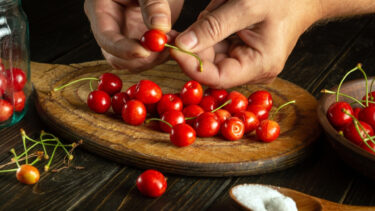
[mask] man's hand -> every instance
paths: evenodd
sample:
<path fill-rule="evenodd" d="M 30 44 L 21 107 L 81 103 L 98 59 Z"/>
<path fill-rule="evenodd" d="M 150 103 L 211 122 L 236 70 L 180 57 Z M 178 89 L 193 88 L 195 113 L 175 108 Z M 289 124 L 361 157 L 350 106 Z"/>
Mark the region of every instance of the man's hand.
<path fill-rule="evenodd" d="M 118 69 L 126 68 L 132 71 L 138 71 L 150 68 L 165 61 L 169 55 L 168 51 L 164 51 L 160 53 L 151 52 L 140 45 L 139 40 L 143 33 L 149 29 L 154 28 L 162 30 L 171 38 L 175 37 L 177 33 L 171 30 L 171 24 L 175 22 L 180 13 L 183 4 L 183 0 L 91 0 L 86 0 L 84 6 L 86 14 L 90 22 L 93 33 L 107 61 L 114 67 Z"/>
<path fill-rule="evenodd" d="M 294 47 L 300 35 L 313 23 L 320 17 L 320 6 L 318 0 L 288 0 L 284 1 L 272 0 L 212 0 L 205 10 L 201 13 L 199 19 L 184 32 L 176 37 L 176 45 L 186 50 L 197 52 L 203 60 L 204 72 L 197 71 L 198 62 L 192 57 L 174 50 L 170 53 L 177 61 L 187 75 L 201 83 L 215 88 L 228 88 L 247 83 L 259 83 L 268 82 L 275 78 L 282 70 L 288 56 Z"/>

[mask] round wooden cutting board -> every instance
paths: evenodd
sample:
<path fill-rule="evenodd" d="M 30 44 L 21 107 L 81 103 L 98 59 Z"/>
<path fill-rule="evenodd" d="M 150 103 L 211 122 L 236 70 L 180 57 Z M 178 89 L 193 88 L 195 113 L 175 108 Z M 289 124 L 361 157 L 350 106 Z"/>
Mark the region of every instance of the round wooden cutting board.
<path fill-rule="evenodd" d="M 123 70 L 114 70 L 104 60 L 79 64 L 65 65 L 56 65 L 37 63 L 31 63 L 32 75 L 32 81 L 36 90 L 37 98 L 36 102 L 38 111 L 41 117 L 50 127 L 59 136 L 71 141 L 84 140 L 83 147 L 97 154 L 119 162 L 142 168 L 154 168 L 165 172 L 198 176 L 220 176 L 251 175 L 264 173 L 283 169 L 294 165 L 302 160 L 311 152 L 313 142 L 317 139 L 321 132 L 316 113 L 317 102 L 313 96 L 303 89 L 287 81 L 277 78 L 272 84 L 264 85 L 244 85 L 233 89 L 241 92 L 246 96 L 257 90 L 264 89 L 272 93 L 274 104 L 273 110 L 280 105 L 291 100 L 296 100 L 296 104 L 288 106 L 281 110 L 274 118 L 280 123 L 281 133 L 278 139 L 270 143 L 258 142 L 253 133 L 237 141 L 226 141 L 219 136 L 210 138 L 198 138 L 190 147 L 178 148 L 169 142 L 169 135 L 155 130 L 156 123 L 139 126 L 131 126 L 124 123 L 120 117 L 115 115 L 110 111 L 105 114 L 97 114 L 89 110 L 86 104 L 86 99 L 90 91 L 88 81 L 82 81 L 57 92 L 52 92 L 53 88 L 82 77 L 98 77 L 105 72 L 115 73 L 121 77 L 124 83 L 123 90 L 143 79 L 149 79 L 159 84 L 164 93 L 175 93 L 180 91 L 183 85 L 189 78 L 183 74 L 176 63 L 171 61 L 144 72 L 136 74 Z"/>

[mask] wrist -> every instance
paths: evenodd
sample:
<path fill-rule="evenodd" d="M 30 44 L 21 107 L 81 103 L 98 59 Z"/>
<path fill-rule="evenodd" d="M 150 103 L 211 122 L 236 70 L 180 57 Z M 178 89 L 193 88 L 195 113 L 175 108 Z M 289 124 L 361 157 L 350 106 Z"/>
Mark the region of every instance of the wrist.
<path fill-rule="evenodd" d="M 347 17 L 357 15 L 361 15 L 365 14 L 374 13 L 375 11 L 375 1 L 373 0 L 354 0 L 356 1 L 350 0 L 317 0 L 319 1 L 321 6 L 322 16 L 320 19 L 323 20 L 334 18 Z"/>

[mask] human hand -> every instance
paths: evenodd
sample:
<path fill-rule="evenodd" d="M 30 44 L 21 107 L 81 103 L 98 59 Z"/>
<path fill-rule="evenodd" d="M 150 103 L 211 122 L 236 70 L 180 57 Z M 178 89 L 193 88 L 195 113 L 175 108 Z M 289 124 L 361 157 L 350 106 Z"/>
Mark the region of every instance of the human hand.
<path fill-rule="evenodd" d="M 319 1 L 313 0 L 287 0 L 282 2 L 275 0 L 256 0 L 252 1 L 246 0 L 212 0 L 194 24 L 176 38 L 175 42 L 177 46 L 185 50 L 196 52 L 203 60 L 204 72 L 197 72 L 199 65 L 195 58 L 175 50 L 171 50 L 171 56 L 176 60 L 187 75 L 197 81 L 214 88 L 228 88 L 247 83 L 259 83 L 270 82 L 281 72 L 288 57 L 295 45 L 300 35 L 321 16 Z"/>
<path fill-rule="evenodd" d="M 171 29 L 171 24 L 175 22 L 181 12 L 183 0 L 160 0 L 156 1 L 148 0 L 86 0 L 84 6 L 86 14 L 90 22 L 94 36 L 100 47 L 105 58 L 114 68 L 119 69 L 125 68 L 134 71 L 141 71 L 152 67 L 165 61 L 169 56 L 168 50 L 159 53 L 151 52 L 140 45 L 139 40 L 145 31 L 151 28 L 159 29 L 167 33 L 168 39 L 173 39 L 178 33 Z"/>

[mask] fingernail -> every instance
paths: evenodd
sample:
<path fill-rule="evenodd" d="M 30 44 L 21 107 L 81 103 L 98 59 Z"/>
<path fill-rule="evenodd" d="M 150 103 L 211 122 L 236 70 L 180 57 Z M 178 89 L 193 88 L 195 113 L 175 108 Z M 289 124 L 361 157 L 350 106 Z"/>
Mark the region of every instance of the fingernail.
<path fill-rule="evenodd" d="M 159 14 L 152 16 L 151 20 L 151 24 L 153 27 L 160 28 L 169 28 L 169 24 L 167 16 L 163 14 Z"/>
<path fill-rule="evenodd" d="M 179 45 L 182 49 L 189 50 L 193 48 L 197 45 L 198 41 L 197 37 L 194 31 L 190 31 L 182 35 L 181 36 L 177 41 L 176 40 L 178 47 Z"/>

